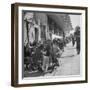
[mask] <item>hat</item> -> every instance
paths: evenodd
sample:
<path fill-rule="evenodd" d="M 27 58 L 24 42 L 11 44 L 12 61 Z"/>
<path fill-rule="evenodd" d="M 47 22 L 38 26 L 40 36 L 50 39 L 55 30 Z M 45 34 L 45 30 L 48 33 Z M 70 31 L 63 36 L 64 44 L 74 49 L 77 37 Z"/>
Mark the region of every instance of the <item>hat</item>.
<path fill-rule="evenodd" d="M 79 30 L 80 28 L 80 26 L 76 26 L 75 30 Z"/>

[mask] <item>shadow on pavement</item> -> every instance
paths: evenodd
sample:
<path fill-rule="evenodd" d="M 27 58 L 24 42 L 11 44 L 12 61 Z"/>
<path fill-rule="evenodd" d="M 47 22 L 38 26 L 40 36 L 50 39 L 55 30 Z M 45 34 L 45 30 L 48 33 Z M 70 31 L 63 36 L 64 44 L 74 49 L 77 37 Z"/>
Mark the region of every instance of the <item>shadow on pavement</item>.
<path fill-rule="evenodd" d="M 76 55 L 71 55 L 67 56 L 63 56 L 60 58 L 69 58 L 74 56 Z"/>
<path fill-rule="evenodd" d="M 44 73 L 42 72 L 37 72 L 39 71 L 35 72 L 30 72 L 32 73 L 28 72 L 25 72 L 24 77 L 33 77 L 44 76 Z"/>

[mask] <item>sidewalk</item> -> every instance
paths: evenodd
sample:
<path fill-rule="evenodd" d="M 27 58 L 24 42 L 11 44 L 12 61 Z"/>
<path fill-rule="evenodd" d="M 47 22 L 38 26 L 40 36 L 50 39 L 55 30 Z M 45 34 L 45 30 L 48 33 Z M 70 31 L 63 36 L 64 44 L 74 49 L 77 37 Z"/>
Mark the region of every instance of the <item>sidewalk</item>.
<path fill-rule="evenodd" d="M 77 55 L 75 45 L 73 48 L 72 43 L 69 43 L 65 48 L 63 53 L 59 61 L 60 65 L 57 69 L 58 70 L 56 70 L 51 74 L 44 75 L 47 76 L 60 76 L 73 75 L 79 75 L 80 73 L 80 55 Z"/>

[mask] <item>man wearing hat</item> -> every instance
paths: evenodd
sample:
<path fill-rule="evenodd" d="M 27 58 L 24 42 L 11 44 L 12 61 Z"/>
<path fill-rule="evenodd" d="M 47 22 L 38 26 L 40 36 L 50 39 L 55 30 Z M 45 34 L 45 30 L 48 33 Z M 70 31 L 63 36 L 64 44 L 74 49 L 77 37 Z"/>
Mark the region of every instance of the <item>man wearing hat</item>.
<path fill-rule="evenodd" d="M 77 54 L 80 54 L 80 26 L 76 26 L 74 35 L 76 39 L 76 46 Z"/>

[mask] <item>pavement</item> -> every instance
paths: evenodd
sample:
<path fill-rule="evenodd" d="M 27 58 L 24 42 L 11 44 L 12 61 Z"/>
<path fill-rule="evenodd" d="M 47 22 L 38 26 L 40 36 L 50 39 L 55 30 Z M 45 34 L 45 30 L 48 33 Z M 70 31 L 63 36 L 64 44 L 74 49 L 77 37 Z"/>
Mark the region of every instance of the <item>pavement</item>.
<path fill-rule="evenodd" d="M 72 46 L 72 43 L 71 43 L 67 44 L 67 45 L 64 49 L 64 51 L 60 59 L 59 58 L 59 62 L 60 66 L 55 70 L 54 71 L 54 72 L 46 74 L 44 75 L 47 76 L 61 76 L 74 75 L 80 75 L 80 55 L 77 54 L 76 49 L 75 47 L 77 46 Z"/>

